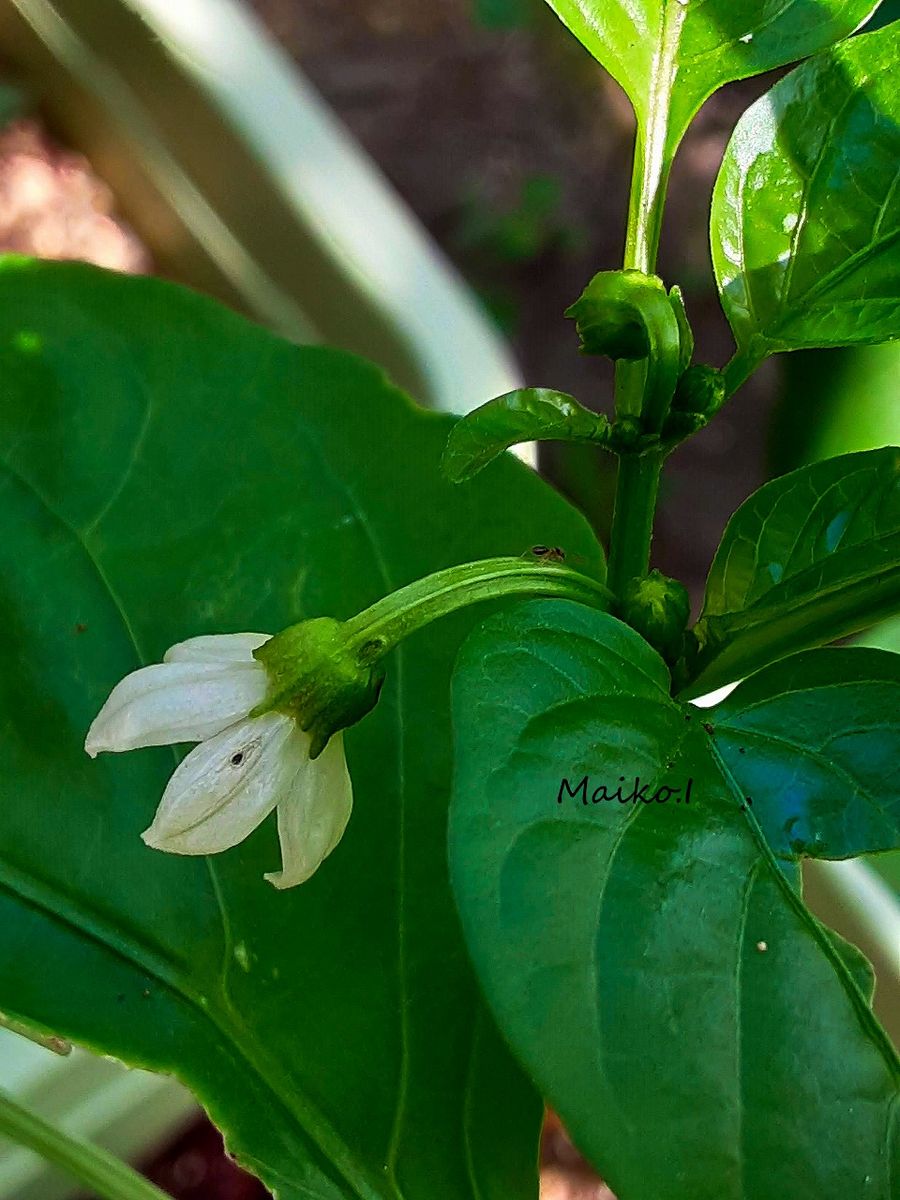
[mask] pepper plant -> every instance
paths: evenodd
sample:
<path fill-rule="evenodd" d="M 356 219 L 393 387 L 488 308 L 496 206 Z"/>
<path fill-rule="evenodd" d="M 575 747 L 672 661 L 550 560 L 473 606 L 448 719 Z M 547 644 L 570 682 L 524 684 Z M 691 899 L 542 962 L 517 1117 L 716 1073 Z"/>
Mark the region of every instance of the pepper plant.
<path fill-rule="evenodd" d="M 623 269 L 599 271 L 570 309 L 584 352 L 617 360 L 613 417 L 605 418 L 553 389 L 521 389 L 455 421 L 417 409 L 373 367 L 341 352 L 291 345 L 205 299 L 163 282 L 7 258 L 0 269 L 0 605 L 4 651 L 0 688 L 0 1010 L 18 1031 L 73 1042 L 185 1081 L 223 1131 L 230 1152 L 283 1200 L 533 1200 L 544 1100 L 622 1200 L 892 1200 L 900 1173 L 896 1052 L 873 1014 L 870 965 L 804 906 L 800 863 L 884 851 L 899 846 L 900 658 L 882 650 L 832 644 L 897 611 L 900 594 L 900 450 L 890 447 L 824 460 L 767 483 L 732 516 L 710 569 L 702 611 L 692 626 L 685 588 L 650 565 L 659 478 L 670 453 L 710 421 L 766 356 L 792 349 L 878 342 L 900 336 L 900 25 L 850 37 L 871 13 L 868 0 L 550 0 L 552 8 L 630 96 L 638 122 Z M 737 351 L 724 369 L 698 362 L 679 288 L 654 275 L 669 168 L 694 113 L 720 85 L 799 60 L 738 122 L 711 199 L 712 260 Z M 618 481 L 608 563 L 584 520 L 505 449 L 541 438 L 588 442 L 618 456 Z M 121 1165 L 66 1139 L 7 1100 L 0 1102 L 0 1129 L 39 1149 L 113 1200 L 158 1194 Z M 727 699 L 702 710 L 691 699 L 737 681 Z"/>

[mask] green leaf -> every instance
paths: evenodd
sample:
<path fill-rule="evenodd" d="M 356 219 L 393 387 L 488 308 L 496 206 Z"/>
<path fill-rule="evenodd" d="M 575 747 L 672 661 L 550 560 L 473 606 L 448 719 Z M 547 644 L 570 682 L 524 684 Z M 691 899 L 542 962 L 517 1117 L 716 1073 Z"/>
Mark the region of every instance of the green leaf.
<path fill-rule="evenodd" d="M 752 801 L 753 812 L 775 854 L 787 858 L 808 857 L 838 859 L 900 847 L 900 656 L 886 651 L 853 648 L 812 650 L 792 656 L 750 677 L 714 710 L 715 746 L 729 770 Z"/>
<path fill-rule="evenodd" d="M 635 107 L 640 124 L 655 139 L 661 125 L 666 158 L 670 158 L 699 106 L 724 83 L 752 76 L 810 55 L 853 33 L 877 7 L 877 0 L 546 0 L 557 15 L 625 90 Z"/>
<path fill-rule="evenodd" d="M 741 505 L 728 524 L 710 570 L 701 618 L 693 630 L 694 647 L 688 656 L 685 694 L 697 695 L 744 676 L 785 655 L 853 633 L 896 611 L 900 599 L 900 449 L 889 447 L 837 457 L 799 469 L 766 484 Z"/>
<path fill-rule="evenodd" d="M 701 711 L 671 700 L 665 664 L 633 631 L 609 616 L 576 605 L 533 602 L 491 618 L 465 643 L 453 679 L 456 767 L 450 829 L 451 874 L 470 953 L 500 1026 L 545 1096 L 620 1200 L 843 1200 L 890 1200 L 900 1158 L 895 1113 L 900 1064 L 858 985 L 867 981 L 856 956 L 852 971 L 830 935 L 804 908 L 790 865 L 778 866 L 739 784 L 716 752 Z M 577 786 L 587 776 L 585 804 Z"/>
<path fill-rule="evenodd" d="M 437 464 L 452 421 L 417 410 L 372 367 L 345 354 L 290 345 L 202 298 L 158 281 L 129 279 L 87 268 L 7 261 L 0 270 L 0 627 L 3 639 L 0 708 L 5 763 L 0 788 L 0 1011 L 136 1065 L 175 1074 L 191 1086 L 225 1134 L 231 1151 L 285 1200 L 420 1197 L 488 1198 L 533 1197 L 540 1106 L 480 1009 L 450 896 L 444 844 L 450 767 L 449 676 L 456 649 L 474 617 L 460 614 L 421 634 L 388 661 L 388 678 L 377 710 L 345 735 L 356 805 L 345 837 L 309 884 L 278 894 L 261 876 L 279 865 L 275 831 L 270 821 L 240 847 L 209 860 L 168 857 L 140 843 L 175 760 L 167 749 L 88 759 L 81 748 L 87 726 L 115 682 L 183 637 L 212 631 L 275 630 L 306 616 L 350 616 L 390 589 L 458 560 L 521 551 L 537 539 L 569 546 L 594 562 L 599 552 L 584 522 L 527 469 L 510 460 L 463 492 L 440 480 Z"/>
<path fill-rule="evenodd" d="M 762 358 L 776 351 L 885 341 L 900 336 L 900 256 L 896 251 L 900 226 L 900 189 L 896 184 L 900 150 L 900 90 L 897 66 L 900 55 L 900 22 L 876 32 L 855 38 L 797 68 L 747 111 L 733 134 L 716 184 L 712 212 L 712 242 L 714 263 L 723 305 L 734 332 L 745 375 Z"/>
<path fill-rule="evenodd" d="M 586 409 L 572 396 L 547 389 L 528 388 L 517 390 L 493 399 L 463 417 L 452 429 L 442 460 L 442 470 L 452 482 L 461 482 L 474 476 L 511 446 L 524 442 L 542 440 L 562 440 L 570 442 L 596 442 L 605 440 L 609 427 L 607 419 Z"/>

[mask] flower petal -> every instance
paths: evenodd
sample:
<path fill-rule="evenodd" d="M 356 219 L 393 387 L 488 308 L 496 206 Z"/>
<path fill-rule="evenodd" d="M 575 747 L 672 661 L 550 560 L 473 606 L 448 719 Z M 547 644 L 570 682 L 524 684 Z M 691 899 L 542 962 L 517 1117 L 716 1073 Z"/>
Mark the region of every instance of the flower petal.
<path fill-rule="evenodd" d="M 164 657 L 164 663 L 189 661 L 194 662 L 226 663 L 235 662 L 253 662 L 253 651 L 267 642 L 272 635 L 260 633 L 245 632 L 225 635 L 201 635 L 178 643 L 169 648 Z"/>
<path fill-rule="evenodd" d="M 195 662 L 162 663 L 149 666 L 127 675 L 114 689 L 88 731 L 84 747 L 91 758 L 104 751 L 119 752 L 141 747 L 202 740 L 214 735 L 248 714 L 267 695 L 268 677 L 262 664 L 253 662 L 222 664 Z"/>
<path fill-rule="evenodd" d="M 277 888 L 284 889 L 306 882 L 337 845 L 347 825 L 352 807 L 352 787 L 344 753 L 341 733 L 331 737 L 322 754 L 299 770 L 287 794 L 278 802 L 277 815 L 283 867 L 281 872 L 265 874 L 265 878 Z"/>
<path fill-rule="evenodd" d="M 289 789 L 308 752 L 309 738 L 302 734 L 299 747 L 295 744 L 296 726 L 291 718 L 275 712 L 244 720 L 196 747 L 180 764 L 169 781 L 151 826 L 141 835 L 146 844 L 168 852 L 191 855 L 218 853 L 240 843 L 263 821 Z"/>

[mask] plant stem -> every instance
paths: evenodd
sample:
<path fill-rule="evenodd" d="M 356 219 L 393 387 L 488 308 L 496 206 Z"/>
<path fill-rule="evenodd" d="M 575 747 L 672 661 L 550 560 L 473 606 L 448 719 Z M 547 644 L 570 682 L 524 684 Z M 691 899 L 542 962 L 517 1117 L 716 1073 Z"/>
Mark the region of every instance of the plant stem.
<path fill-rule="evenodd" d="M 170 1200 L 165 1194 L 127 1165 L 100 1148 L 70 1137 L 19 1105 L 5 1092 L 0 1091 L 0 1134 L 33 1151 L 69 1174 L 83 1185 L 107 1200 Z"/>
<path fill-rule="evenodd" d="M 653 526 L 664 453 L 640 456 L 621 456 L 619 463 L 610 546 L 609 583 L 612 591 L 619 596 L 630 579 L 646 575 L 649 565 Z M 639 125 L 636 139 L 623 269 L 636 269 L 648 274 L 655 268 L 670 167 L 666 149 L 667 119 L 665 114 L 654 121 L 646 132 Z M 615 407 L 618 415 L 636 415 L 640 413 L 647 364 L 621 361 L 617 366 Z"/>
<path fill-rule="evenodd" d="M 565 598 L 606 610 L 610 607 L 612 597 L 608 589 L 596 581 L 559 563 L 519 558 L 496 558 L 451 567 L 421 579 L 387 596 L 346 623 L 350 641 L 365 655 L 367 646 L 371 646 L 371 659 L 380 658 L 405 637 L 438 618 L 474 603 L 514 595 Z"/>
<path fill-rule="evenodd" d="M 647 575 L 654 519 L 660 480 L 665 454 L 660 451 L 641 455 L 625 455 L 620 458 L 610 544 L 609 579 L 611 590 L 620 598 L 628 581 Z"/>

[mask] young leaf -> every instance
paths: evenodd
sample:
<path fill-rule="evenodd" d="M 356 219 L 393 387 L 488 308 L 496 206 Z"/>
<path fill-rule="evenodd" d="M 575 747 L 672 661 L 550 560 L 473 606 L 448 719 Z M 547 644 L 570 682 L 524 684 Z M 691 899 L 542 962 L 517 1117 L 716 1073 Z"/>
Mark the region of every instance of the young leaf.
<path fill-rule="evenodd" d="M 684 682 L 686 695 L 698 695 L 741 677 L 795 651 L 834 640 L 857 631 L 894 612 L 900 602 L 900 449 L 889 447 L 837 457 L 804 467 L 764 485 L 737 510 L 728 524 L 710 570 L 702 613 L 693 633 Z"/>
<path fill-rule="evenodd" d="M 608 419 L 586 409 L 572 396 L 547 389 L 530 388 L 517 390 L 491 400 L 465 416 L 453 427 L 442 460 L 443 473 L 455 483 L 470 479 L 511 446 L 528 441 L 558 440 L 595 443 L 604 441 L 609 431 Z"/>
<path fill-rule="evenodd" d="M 783 350 L 885 341 L 900 336 L 900 256 L 896 250 L 900 227 L 900 191 L 897 174 L 900 157 L 900 21 L 878 31 L 855 38 L 797 68 L 748 110 L 735 129 L 716 184 L 712 210 L 713 256 L 722 302 L 738 343 L 742 376 L 767 354 Z"/>
<path fill-rule="evenodd" d="M 505 1035 L 579 1145 L 622 1200 L 817 1200 L 844 1197 L 890 1200 L 900 1157 L 896 1105 L 900 1063 L 860 989 L 869 979 L 805 908 L 792 877 L 777 863 L 739 783 L 717 754 L 702 712 L 671 700 L 664 663 L 633 631 L 610 616 L 573 605 L 533 602 L 493 617 L 471 636 L 461 652 L 453 683 L 456 768 L 450 826 L 451 875 L 467 941 L 484 990 Z"/>
<path fill-rule="evenodd" d="M 775 854 L 787 858 L 807 857 L 838 859 L 900 847 L 900 655 L 885 651 L 852 648 L 814 650 L 794 655 L 759 672 L 743 683 L 711 713 L 716 750 L 751 801 L 753 813 Z"/>
<path fill-rule="evenodd" d="M 634 105 L 643 130 L 662 126 L 665 158 L 671 158 L 688 125 L 703 102 L 725 83 L 755 75 L 814 53 L 851 34 L 871 15 L 879 0 L 546 0 L 559 17 L 625 90 Z"/>
<path fill-rule="evenodd" d="M 376 369 L 345 354 L 290 345 L 207 300 L 166 284 L 70 266 L 8 262 L 0 270 L 0 589 L 2 772 L 0 779 L 0 1011 L 133 1064 L 177 1075 L 191 1087 L 224 1131 L 231 1152 L 284 1200 L 396 1200 L 396 1196 L 457 1198 L 536 1197 L 535 1160 L 541 1108 L 479 1006 L 446 879 L 445 831 L 450 772 L 449 677 L 458 644 L 474 616 L 445 621 L 394 655 L 376 711 L 345 735 L 356 800 L 345 838 L 310 882 L 280 894 L 261 879 L 279 864 L 274 827 L 269 823 L 238 847 L 210 860 L 166 856 L 140 843 L 174 763 L 167 749 L 89 760 L 82 749 L 85 731 L 116 680 L 184 637 L 211 631 L 276 630 L 308 615 L 350 616 L 396 586 L 461 559 L 520 552 L 535 540 L 564 544 L 595 562 L 594 542 L 584 522 L 527 469 L 510 460 L 463 492 L 439 480 L 438 461 L 451 421 L 416 410 Z"/>

